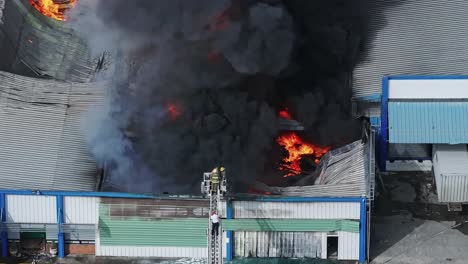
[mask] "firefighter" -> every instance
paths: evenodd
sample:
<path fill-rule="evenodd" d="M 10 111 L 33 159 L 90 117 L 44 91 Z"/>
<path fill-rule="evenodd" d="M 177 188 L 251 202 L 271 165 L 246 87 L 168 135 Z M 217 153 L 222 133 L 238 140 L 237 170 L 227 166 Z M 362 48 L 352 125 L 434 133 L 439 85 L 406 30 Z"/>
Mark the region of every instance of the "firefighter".
<path fill-rule="evenodd" d="M 213 169 L 210 175 L 210 177 L 212 193 L 216 193 L 220 182 L 220 174 L 218 168 L 219 167 L 217 167 Z"/>

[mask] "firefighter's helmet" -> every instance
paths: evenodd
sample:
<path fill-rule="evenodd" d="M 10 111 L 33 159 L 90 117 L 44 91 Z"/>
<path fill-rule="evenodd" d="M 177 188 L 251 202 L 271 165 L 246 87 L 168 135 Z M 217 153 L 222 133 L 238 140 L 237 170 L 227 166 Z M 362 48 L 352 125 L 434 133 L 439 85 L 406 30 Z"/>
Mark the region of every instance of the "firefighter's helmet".
<path fill-rule="evenodd" d="M 218 168 L 217 167 L 213 169 L 212 172 L 213 173 L 217 173 L 218 172 Z"/>
<path fill-rule="evenodd" d="M 220 171 L 223 172 L 225 171 L 225 168 L 224 167 L 220 167 Z"/>

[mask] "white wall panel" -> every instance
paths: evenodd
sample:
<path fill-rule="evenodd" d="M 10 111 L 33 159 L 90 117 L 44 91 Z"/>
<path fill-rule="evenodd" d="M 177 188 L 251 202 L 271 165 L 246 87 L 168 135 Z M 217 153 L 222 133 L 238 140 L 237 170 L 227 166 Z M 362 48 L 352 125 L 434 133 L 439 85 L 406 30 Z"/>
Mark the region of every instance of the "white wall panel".
<path fill-rule="evenodd" d="M 338 260 L 358 260 L 359 258 L 359 233 L 354 233 L 339 231 L 338 234 Z"/>
<path fill-rule="evenodd" d="M 468 98 L 468 79 L 430 79 L 426 80 L 389 80 L 389 98 L 392 99 L 461 99 Z"/>
<path fill-rule="evenodd" d="M 98 224 L 98 206 L 99 198 L 93 197 L 64 197 L 64 218 L 65 223 L 76 224 Z"/>
<path fill-rule="evenodd" d="M 234 201 L 233 204 L 235 218 L 264 218 L 309 219 L 359 219 L 360 215 L 360 203 L 356 202 L 269 202 L 247 201 Z"/>
<path fill-rule="evenodd" d="M 7 217 L 7 223 L 57 223 L 56 198 L 53 196 L 46 196 L 24 195 L 6 195 Z"/>
<path fill-rule="evenodd" d="M 207 248 L 193 248 L 171 247 L 158 247 L 126 246 L 96 246 L 96 256 L 113 256 L 136 257 L 162 257 L 175 258 L 179 257 L 196 258 L 207 258 Z"/>

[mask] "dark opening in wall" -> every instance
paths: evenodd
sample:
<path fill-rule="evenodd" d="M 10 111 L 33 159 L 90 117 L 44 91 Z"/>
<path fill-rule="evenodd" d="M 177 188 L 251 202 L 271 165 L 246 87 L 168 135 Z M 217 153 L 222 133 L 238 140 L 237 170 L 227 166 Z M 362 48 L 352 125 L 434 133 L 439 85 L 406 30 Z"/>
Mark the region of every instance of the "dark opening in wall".
<path fill-rule="evenodd" d="M 328 236 L 327 239 L 327 259 L 337 259 L 338 255 L 338 237 L 336 236 Z"/>

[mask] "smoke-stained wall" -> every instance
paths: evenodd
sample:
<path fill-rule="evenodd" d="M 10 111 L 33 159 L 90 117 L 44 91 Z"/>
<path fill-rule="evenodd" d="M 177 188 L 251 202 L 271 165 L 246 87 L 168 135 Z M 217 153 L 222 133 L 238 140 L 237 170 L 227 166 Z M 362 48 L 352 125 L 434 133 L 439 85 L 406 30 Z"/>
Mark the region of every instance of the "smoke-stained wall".
<path fill-rule="evenodd" d="M 102 109 L 91 111 L 87 126 L 89 147 L 97 160 L 111 168 L 108 184 L 127 191 L 148 192 L 190 192 L 198 189 L 202 172 L 222 163 L 228 168 L 230 178 L 238 182 L 246 182 L 267 176 L 274 171 L 268 162 L 276 148 L 274 139 L 280 134 L 276 111 L 287 106 L 296 119 L 306 126 L 304 138 L 319 145 L 339 146 L 359 137 L 358 122 L 351 118 L 349 75 L 364 49 L 363 39 L 372 35 L 366 29 L 367 12 L 359 9 L 364 1 L 252 1 L 206 0 L 194 2 L 184 1 L 101 1 L 81 0 L 71 14 L 72 26 L 86 37 L 92 48 L 99 50 L 104 48 L 118 51 L 115 67 L 114 84 Z"/>

